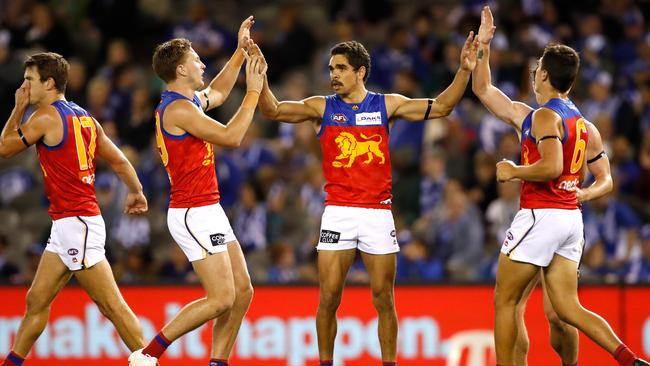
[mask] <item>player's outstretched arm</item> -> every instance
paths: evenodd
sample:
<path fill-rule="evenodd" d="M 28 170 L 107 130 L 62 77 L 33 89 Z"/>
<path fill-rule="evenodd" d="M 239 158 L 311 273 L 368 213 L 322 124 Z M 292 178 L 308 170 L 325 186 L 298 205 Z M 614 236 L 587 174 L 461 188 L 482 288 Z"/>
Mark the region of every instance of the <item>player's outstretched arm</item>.
<path fill-rule="evenodd" d="M 613 188 L 613 181 L 611 176 L 610 163 L 607 155 L 605 154 L 601 136 L 597 128 L 591 122 L 585 122 L 587 129 L 588 136 L 589 136 L 585 155 L 587 167 L 596 180 L 589 187 L 582 189 L 577 189 L 577 195 L 579 202 L 584 202 L 600 198 L 611 192 Z"/>
<path fill-rule="evenodd" d="M 229 95 L 237 79 L 241 67 L 245 59 L 244 54 L 244 50 L 249 48 L 252 44 L 250 36 L 250 29 L 254 23 L 252 14 L 242 22 L 238 34 L 238 45 L 236 50 L 228 62 L 224 66 L 217 76 L 213 79 L 207 87 L 199 92 L 199 97 L 205 111 L 209 110 L 223 104 Z"/>
<path fill-rule="evenodd" d="M 484 6 L 481 15 L 481 23 L 477 37 L 479 46 L 478 47 L 477 63 L 472 74 L 472 90 L 486 108 L 495 116 L 513 126 L 520 135 L 521 131 L 521 126 L 527 114 L 534 110 L 529 106 L 520 102 L 514 102 L 506 95 L 492 84 L 490 67 L 489 65 L 490 43 L 494 35 L 495 28 L 492 14 L 488 6 Z"/>
<path fill-rule="evenodd" d="M 561 132 L 562 121 L 559 115 L 547 108 L 541 108 L 534 112 L 532 121 L 531 134 L 536 137 L 540 159 L 531 165 L 515 165 L 512 161 L 504 160 L 498 163 L 496 172 L 497 178 L 500 182 L 518 179 L 527 181 L 540 182 L 544 182 L 552 180 L 560 176 L 563 168 L 562 144 L 561 140 L 563 135 Z"/>
<path fill-rule="evenodd" d="M 240 107 L 227 124 L 224 125 L 206 115 L 190 102 L 185 100 L 175 101 L 166 108 L 165 119 L 169 122 L 196 137 L 213 144 L 228 147 L 238 147 L 252 121 L 262 88 L 264 75 L 266 68 L 262 63 L 260 56 L 249 56 L 245 54 L 247 61 L 246 69 L 247 91 Z"/>
<path fill-rule="evenodd" d="M 108 163 L 111 168 L 127 186 L 128 190 L 128 194 L 126 199 L 124 212 L 130 214 L 140 214 L 146 212 L 148 208 L 147 201 L 143 193 L 142 187 L 135 170 L 121 150 L 117 148 L 113 142 L 107 137 L 100 124 L 95 121 L 97 132 L 97 154 Z"/>
<path fill-rule="evenodd" d="M 470 32 L 466 40 L 461 52 L 460 66 L 452 82 L 437 98 L 431 99 L 417 98 L 419 99 L 411 99 L 398 94 L 388 94 L 386 100 L 389 118 L 398 118 L 410 121 L 420 121 L 435 118 L 443 117 L 449 115 L 453 109 L 463 96 L 472 71 L 476 65 L 476 57 L 478 45 L 478 41 L 475 39 L 474 32 Z"/>
<path fill-rule="evenodd" d="M 26 149 L 32 144 L 40 140 L 45 134 L 48 126 L 53 126 L 60 118 L 53 107 L 49 107 L 38 110 L 32 115 L 26 123 L 21 126 L 20 123 L 29 104 L 30 90 L 29 81 L 25 80 L 15 94 L 15 106 L 0 135 L 0 157 L 9 158 Z"/>
<path fill-rule="evenodd" d="M 298 101 L 278 101 L 269 86 L 268 82 L 265 78 L 261 96 L 260 97 L 260 109 L 264 117 L 268 119 L 273 120 L 290 123 L 299 123 L 307 121 L 312 121 L 319 120 L 323 115 L 325 107 L 325 98 L 322 96 L 314 96 Z"/>

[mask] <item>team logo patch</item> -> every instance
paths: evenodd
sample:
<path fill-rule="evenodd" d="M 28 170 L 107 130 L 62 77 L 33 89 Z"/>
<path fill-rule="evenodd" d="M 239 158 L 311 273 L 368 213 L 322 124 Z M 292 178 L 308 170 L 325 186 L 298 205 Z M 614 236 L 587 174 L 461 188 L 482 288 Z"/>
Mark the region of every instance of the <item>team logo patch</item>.
<path fill-rule="evenodd" d="M 67 251 L 68 255 L 73 256 L 78 254 L 78 250 L 74 248 L 72 248 Z"/>
<path fill-rule="evenodd" d="M 321 230 L 320 237 L 320 242 L 322 243 L 326 243 L 331 244 L 338 243 L 340 239 L 340 233 L 338 232 L 327 230 Z"/>
<path fill-rule="evenodd" d="M 225 234 L 222 234 L 219 233 L 215 234 L 211 234 L 210 236 L 210 240 L 213 246 L 222 245 L 226 244 L 225 243 Z"/>
<path fill-rule="evenodd" d="M 355 115 L 356 121 L 356 125 L 381 125 L 382 121 L 381 112 L 367 112 L 363 113 L 359 113 Z"/>
<path fill-rule="evenodd" d="M 339 113 L 335 113 L 337 114 L 333 114 L 331 118 L 333 122 L 340 123 L 344 123 L 348 122 L 348 119 L 345 114 Z"/>
<path fill-rule="evenodd" d="M 359 106 L 357 105 L 353 105 L 352 108 L 355 112 L 356 111 L 359 109 Z"/>

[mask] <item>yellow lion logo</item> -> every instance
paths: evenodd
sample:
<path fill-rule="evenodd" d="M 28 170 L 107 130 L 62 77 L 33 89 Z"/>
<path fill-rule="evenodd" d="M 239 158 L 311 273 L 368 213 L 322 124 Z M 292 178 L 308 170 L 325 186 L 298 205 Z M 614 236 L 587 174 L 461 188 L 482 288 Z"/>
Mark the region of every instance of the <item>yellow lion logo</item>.
<path fill-rule="evenodd" d="M 366 141 L 358 141 L 354 135 L 348 132 L 342 132 L 335 138 L 335 142 L 340 150 L 340 154 L 334 158 L 337 160 L 332 162 L 333 166 L 338 168 L 343 167 L 347 168 L 351 167 L 357 157 L 362 155 L 367 154 L 367 159 L 362 163 L 369 164 L 375 156 L 382 160 L 380 160 L 379 164 L 385 164 L 385 158 L 384 153 L 380 150 L 379 145 L 382 141 L 382 137 L 378 134 L 375 134 L 368 137 L 363 134 L 360 135 Z M 347 164 L 345 164 L 339 160 L 348 159 Z M 379 140 L 370 140 L 378 136 Z"/>

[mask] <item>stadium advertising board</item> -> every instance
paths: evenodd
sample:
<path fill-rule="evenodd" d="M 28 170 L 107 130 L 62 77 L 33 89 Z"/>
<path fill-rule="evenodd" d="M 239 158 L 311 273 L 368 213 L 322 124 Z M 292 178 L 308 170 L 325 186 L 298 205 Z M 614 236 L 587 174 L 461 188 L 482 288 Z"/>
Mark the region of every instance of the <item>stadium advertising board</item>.
<path fill-rule="evenodd" d="M 487 286 L 443 287 L 398 287 L 396 298 L 399 315 L 399 364 L 403 366 L 428 365 L 453 366 L 473 366 L 494 365 L 492 288 Z M 234 365 L 302 366 L 315 364 L 317 357 L 314 316 L 318 300 L 318 289 L 311 287 L 258 287 L 250 310 L 243 324 L 231 360 Z M 80 288 L 71 287 L 63 290 L 52 307 L 52 314 L 46 330 L 38 341 L 29 357 L 29 365 L 70 366 L 125 366 L 128 353 L 114 329 Z M 630 346 L 650 358 L 650 288 L 589 287 L 581 290 L 582 303 L 605 317 Z M 377 365 L 380 353 L 376 333 L 377 321 L 368 288 L 346 288 L 339 314 L 336 366 Z M 192 287 L 124 287 L 123 294 L 140 319 L 148 339 L 187 302 L 201 296 L 202 290 Z M 211 328 L 204 326 L 173 343 L 161 361 L 163 366 L 205 366 L 209 357 Z M 527 312 L 531 349 L 529 361 L 530 366 L 556 364 L 558 359 L 548 344 L 548 328 L 543 315 L 541 295 L 538 289 L 531 298 Z M 18 287 L 0 287 L 0 356 L 8 352 L 23 312 L 26 288 Z M 583 337 L 581 341 L 580 363 L 588 365 L 617 365 L 610 356 Z"/>

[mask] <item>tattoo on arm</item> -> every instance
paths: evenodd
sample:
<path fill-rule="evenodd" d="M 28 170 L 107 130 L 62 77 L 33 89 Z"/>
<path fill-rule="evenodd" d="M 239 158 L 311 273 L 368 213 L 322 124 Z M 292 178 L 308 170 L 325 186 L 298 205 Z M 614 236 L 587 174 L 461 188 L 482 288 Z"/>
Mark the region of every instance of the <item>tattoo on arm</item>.
<path fill-rule="evenodd" d="M 483 50 L 479 50 L 478 53 L 477 57 L 478 59 L 482 59 L 484 54 L 484 51 Z"/>

